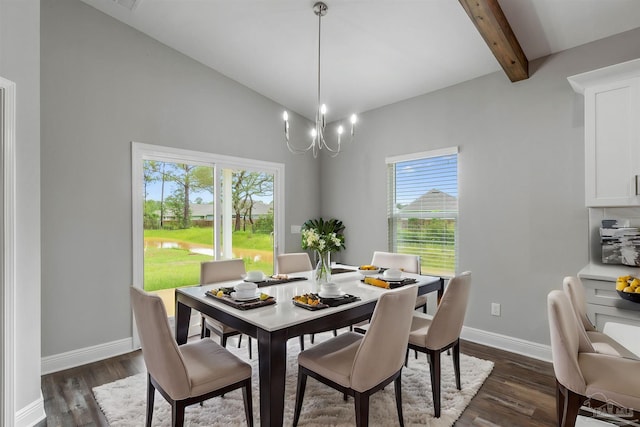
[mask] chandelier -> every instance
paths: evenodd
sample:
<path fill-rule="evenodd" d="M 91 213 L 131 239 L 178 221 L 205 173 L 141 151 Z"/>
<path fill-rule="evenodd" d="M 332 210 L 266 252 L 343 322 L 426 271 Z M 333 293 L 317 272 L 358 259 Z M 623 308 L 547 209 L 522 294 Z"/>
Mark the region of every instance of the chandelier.
<path fill-rule="evenodd" d="M 337 143 L 332 145 L 328 144 L 325 138 L 325 129 L 327 108 L 325 104 L 321 104 L 321 19 L 327 12 L 328 6 L 322 2 L 316 2 L 313 7 L 313 11 L 318 17 L 318 62 L 317 85 L 317 105 L 315 117 L 315 126 L 311 130 L 311 141 L 309 145 L 303 148 L 296 147 L 290 142 L 289 133 L 288 111 L 283 112 L 284 126 L 284 130 L 287 148 L 294 154 L 300 154 L 312 150 L 313 158 L 317 157 L 319 150 L 326 149 L 333 158 L 341 151 L 341 140 L 344 129 L 342 125 L 337 126 Z M 355 133 L 355 125 L 357 121 L 357 116 L 353 113 L 350 118 L 351 127 L 350 132 L 350 141 L 352 141 Z"/>

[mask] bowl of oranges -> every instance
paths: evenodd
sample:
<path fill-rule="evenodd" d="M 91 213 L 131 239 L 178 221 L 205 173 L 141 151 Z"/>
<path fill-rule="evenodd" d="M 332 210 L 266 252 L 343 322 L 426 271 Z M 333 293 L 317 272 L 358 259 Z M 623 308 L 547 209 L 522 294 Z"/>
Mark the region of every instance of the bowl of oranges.
<path fill-rule="evenodd" d="M 620 297 L 633 302 L 640 303 L 640 279 L 629 275 L 618 277 L 616 284 L 616 290 Z"/>

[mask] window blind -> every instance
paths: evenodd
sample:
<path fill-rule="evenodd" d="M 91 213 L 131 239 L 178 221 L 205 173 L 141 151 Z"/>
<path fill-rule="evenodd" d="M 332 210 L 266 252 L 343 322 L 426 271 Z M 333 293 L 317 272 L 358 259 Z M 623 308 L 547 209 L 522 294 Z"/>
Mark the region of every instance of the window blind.
<path fill-rule="evenodd" d="M 421 259 L 422 274 L 449 276 L 455 275 L 457 260 L 458 179 L 457 147 L 447 149 L 387 158 L 388 172 L 388 232 L 389 250 L 393 252 L 419 255 Z"/>

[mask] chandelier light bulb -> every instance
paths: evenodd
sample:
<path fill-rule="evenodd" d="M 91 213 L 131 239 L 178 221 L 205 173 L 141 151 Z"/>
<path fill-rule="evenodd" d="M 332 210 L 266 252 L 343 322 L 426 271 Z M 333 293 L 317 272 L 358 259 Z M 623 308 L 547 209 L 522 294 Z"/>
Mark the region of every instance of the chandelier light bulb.
<path fill-rule="evenodd" d="M 285 111 L 283 113 L 283 119 L 284 121 L 288 121 L 288 113 L 289 112 Z"/>
<path fill-rule="evenodd" d="M 342 125 L 340 125 L 337 130 L 337 132 L 339 135 L 343 135 L 342 134 L 344 130 Z"/>
<path fill-rule="evenodd" d="M 350 121 L 352 125 L 355 125 L 357 121 L 357 117 L 356 114 L 352 114 L 350 118 Z"/>
<path fill-rule="evenodd" d="M 315 139 L 317 135 L 317 130 L 314 128 L 312 128 L 310 133 L 313 138 Z"/>
<path fill-rule="evenodd" d="M 326 104 L 322 104 L 320 108 L 320 113 L 323 115 L 325 115 L 327 111 L 327 109 Z"/>

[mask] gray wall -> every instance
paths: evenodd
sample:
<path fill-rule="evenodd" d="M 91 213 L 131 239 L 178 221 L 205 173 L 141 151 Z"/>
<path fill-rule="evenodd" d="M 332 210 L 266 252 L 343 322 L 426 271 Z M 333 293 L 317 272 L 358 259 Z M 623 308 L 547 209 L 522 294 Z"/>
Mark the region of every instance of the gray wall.
<path fill-rule="evenodd" d="M 284 147 L 281 118 L 283 107 L 77 0 L 42 1 L 42 298 L 42 356 L 49 356 L 130 337 L 132 329 L 128 291 L 132 276 L 131 183 L 130 141 L 134 141 L 285 163 L 285 190 L 289 203 L 285 213 L 286 251 L 299 250 L 299 236 L 288 233 L 291 224 L 299 224 L 318 212 L 317 186 L 320 164 L 309 156 L 293 156 Z M 294 117 L 290 126 L 296 129 L 309 128 L 300 117 Z"/>
<path fill-rule="evenodd" d="M 16 213 L 16 272 L 15 276 L 16 284 L 15 296 L 16 300 L 15 337 L 16 353 L 15 380 L 16 390 L 15 399 L 16 411 L 40 399 L 40 190 L 40 77 L 39 0 L 0 0 L 0 75 L 16 83 Z"/>
<path fill-rule="evenodd" d="M 513 84 L 500 72 L 362 114 L 356 143 L 335 159 L 323 162 L 322 214 L 341 218 L 346 226 L 347 249 L 341 256 L 346 263 L 358 264 L 370 261 L 372 250 L 387 250 L 385 157 L 453 146 L 459 146 L 459 271 L 472 270 L 473 290 L 465 324 L 470 327 L 540 343 L 549 343 L 546 315 L 546 295 L 552 289 L 560 288 L 564 276 L 576 274 L 588 261 L 588 213 L 584 203 L 583 98 L 575 94 L 566 80 L 567 76 L 640 57 L 640 29 L 563 52 L 532 62 L 529 80 Z M 502 303 L 502 317 L 491 317 L 490 302 Z"/>
<path fill-rule="evenodd" d="M 295 157 L 282 148 L 280 106 L 77 1 L 42 2 L 42 235 L 43 265 L 42 356 L 46 356 L 129 337 L 132 329 L 127 290 L 131 279 L 130 140 L 286 163 L 286 229 L 318 214 L 341 218 L 347 226 L 347 250 L 340 254 L 341 261 L 357 264 L 369 261 L 373 250 L 386 248 L 386 178 L 384 157 L 456 145 L 460 147 L 460 244 L 459 271 L 473 270 L 474 285 L 467 326 L 541 343 L 548 343 L 545 299 L 549 290 L 560 287 L 563 276 L 576 273 L 588 261 L 587 211 L 584 205 L 584 164 L 582 98 L 573 93 L 565 77 L 640 56 L 640 29 L 532 62 L 532 78 L 514 85 L 500 72 L 413 99 L 361 114 L 357 141 L 336 158 L 313 161 L 310 156 Z M 502 303 L 502 317 L 489 315 L 490 302 Z M 299 248 L 298 236 L 287 235 L 287 251 Z M 319 199 L 313 195 L 321 172 L 322 188 Z"/>

